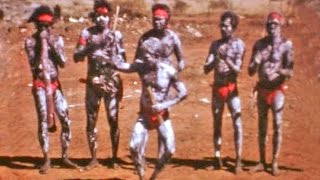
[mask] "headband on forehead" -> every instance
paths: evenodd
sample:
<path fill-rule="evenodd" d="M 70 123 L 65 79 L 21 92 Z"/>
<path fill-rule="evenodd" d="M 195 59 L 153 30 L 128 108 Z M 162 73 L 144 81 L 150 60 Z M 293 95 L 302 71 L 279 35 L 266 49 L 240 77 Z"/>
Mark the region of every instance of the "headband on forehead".
<path fill-rule="evenodd" d="M 268 15 L 267 22 L 268 23 L 276 23 L 281 24 L 282 19 L 282 15 L 276 12 L 272 12 Z"/>
<path fill-rule="evenodd" d="M 169 16 L 168 12 L 163 9 L 158 8 L 160 9 L 155 9 L 153 12 L 153 16 L 156 17 L 164 17 L 166 19 L 170 18 L 169 17 Z"/>
<path fill-rule="evenodd" d="M 53 16 L 49 14 L 42 14 L 38 15 L 36 19 L 37 19 L 38 22 L 44 22 L 49 23 L 53 22 Z"/>
<path fill-rule="evenodd" d="M 109 12 L 107 8 L 105 7 L 97 7 L 95 10 L 96 13 L 101 14 L 107 14 Z"/>

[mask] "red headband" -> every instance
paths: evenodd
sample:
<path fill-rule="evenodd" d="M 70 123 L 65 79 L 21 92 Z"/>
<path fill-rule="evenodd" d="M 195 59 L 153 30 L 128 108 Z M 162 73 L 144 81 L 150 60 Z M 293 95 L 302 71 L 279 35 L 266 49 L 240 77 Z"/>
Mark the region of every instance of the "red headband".
<path fill-rule="evenodd" d="M 53 20 L 53 16 L 49 14 L 41 14 L 37 16 L 37 21 L 42 22 L 46 22 L 51 23 Z"/>
<path fill-rule="evenodd" d="M 96 13 L 104 15 L 108 13 L 109 12 L 107 8 L 105 7 L 98 7 L 95 9 Z"/>
<path fill-rule="evenodd" d="M 164 17 L 166 19 L 170 18 L 169 17 L 169 16 L 168 12 L 162 9 L 157 9 L 153 11 L 153 16 L 156 17 Z"/>
<path fill-rule="evenodd" d="M 282 18 L 281 14 L 280 14 L 276 12 L 272 12 L 268 15 L 267 22 L 268 23 L 274 22 L 280 24 L 282 19 Z"/>

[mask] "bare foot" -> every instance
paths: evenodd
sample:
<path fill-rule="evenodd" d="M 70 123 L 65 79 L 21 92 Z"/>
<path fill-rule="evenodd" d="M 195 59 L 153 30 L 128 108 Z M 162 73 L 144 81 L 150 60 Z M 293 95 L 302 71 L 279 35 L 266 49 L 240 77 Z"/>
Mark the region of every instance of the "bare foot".
<path fill-rule="evenodd" d="M 240 160 L 237 160 L 235 167 L 235 174 L 239 174 L 243 171 L 242 168 L 242 164 Z"/>
<path fill-rule="evenodd" d="M 87 171 L 100 166 L 99 161 L 98 163 L 97 159 L 92 159 L 89 164 L 85 167 L 85 171 L 86 169 Z"/>
<path fill-rule="evenodd" d="M 49 169 L 50 169 L 51 163 L 50 159 L 46 160 L 45 160 L 44 164 L 40 167 L 39 172 L 41 174 L 47 174 Z"/>
<path fill-rule="evenodd" d="M 277 163 L 272 163 L 272 175 L 274 176 L 278 176 L 280 173 L 280 171 L 278 167 Z"/>
<path fill-rule="evenodd" d="M 260 162 L 259 164 L 255 166 L 251 169 L 250 168 L 250 173 L 254 173 L 264 171 L 265 169 L 265 164 Z"/>
<path fill-rule="evenodd" d="M 114 169 L 119 169 L 120 168 L 120 164 L 118 163 L 118 159 L 113 159 L 111 163 L 111 168 Z"/>
<path fill-rule="evenodd" d="M 213 166 L 214 170 L 218 170 L 222 169 L 223 165 L 223 163 L 221 157 L 214 157 L 213 162 Z"/>
<path fill-rule="evenodd" d="M 78 169 L 80 172 L 84 170 L 79 166 L 71 161 L 71 160 L 66 157 L 64 157 L 63 159 L 62 157 L 62 161 L 65 166 L 69 168 L 76 169 Z"/>

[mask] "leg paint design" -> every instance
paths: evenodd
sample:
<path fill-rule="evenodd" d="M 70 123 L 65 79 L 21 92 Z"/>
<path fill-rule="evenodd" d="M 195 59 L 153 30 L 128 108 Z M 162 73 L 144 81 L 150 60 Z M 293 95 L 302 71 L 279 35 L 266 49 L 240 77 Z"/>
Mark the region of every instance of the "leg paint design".
<path fill-rule="evenodd" d="M 236 153 L 236 157 L 235 172 L 237 174 L 241 172 L 242 170 L 241 166 L 242 166 L 241 162 L 242 144 L 242 131 L 241 114 L 241 110 L 240 101 L 239 97 L 235 96 L 236 97 L 231 98 L 229 102 L 228 103 L 229 111 L 230 111 L 233 123 L 234 135 L 234 141 Z"/>
<path fill-rule="evenodd" d="M 119 103 L 116 97 L 114 96 L 110 97 L 110 99 L 106 97 L 105 98 L 105 106 L 107 114 L 108 121 L 110 129 L 110 135 L 112 146 L 112 157 L 115 162 L 117 158 L 117 156 L 118 149 L 119 143 L 120 133 L 118 125 L 118 111 Z"/>
<path fill-rule="evenodd" d="M 170 120 L 166 120 L 159 126 L 158 131 L 158 135 L 159 145 L 161 145 L 161 147 L 158 147 L 160 151 L 158 153 L 158 160 L 154 171 L 150 179 L 155 179 L 158 175 L 163 169 L 166 163 L 168 162 L 175 152 L 175 140 L 174 133 L 171 122 Z"/>
<path fill-rule="evenodd" d="M 144 175 L 145 155 L 145 150 L 148 138 L 148 130 L 147 130 L 142 122 L 142 119 L 138 119 L 134 126 L 130 142 L 130 150 L 131 156 L 135 166 L 137 172 L 140 178 L 141 179 L 142 179 Z"/>
<path fill-rule="evenodd" d="M 277 161 L 279 155 L 282 138 L 282 115 L 284 103 L 284 94 L 280 91 L 276 92 L 276 93 L 274 101 L 272 105 L 273 121 L 273 132 L 274 130 L 273 139 L 273 151 L 272 170 L 272 174 L 274 175 L 278 175 L 279 173 L 279 171 Z"/>
<path fill-rule="evenodd" d="M 214 133 L 213 131 L 214 137 L 213 136 L 214 142 L 214 155 L 215 157 L 219 157 L 222 155 L 220 155 L 222 140 L 221 138 L 222 134 L 221 130 L 222 126 L 222 116 L 224 108 L 224 102 L 221 101 L 217 98 L 216 97 L 213 101 L 212 109 L 213 117 L 213 123 Z"/>
<path fill-rule="evenodd" d="M 47 153 L 49 148 L 49 140 L 47 124 L 47 118 L 46 101 L 45 90 L 43 89 L 39 88 L 33 90 L 33 95 L 36 106 L 36 108 L 38 119 L 38 139 L 43 153 Z"/>

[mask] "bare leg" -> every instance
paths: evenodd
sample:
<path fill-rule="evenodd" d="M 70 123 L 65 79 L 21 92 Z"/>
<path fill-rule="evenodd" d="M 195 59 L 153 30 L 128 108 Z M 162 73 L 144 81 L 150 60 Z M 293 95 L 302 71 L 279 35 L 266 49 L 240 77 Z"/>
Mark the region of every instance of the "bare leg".
<path fill-rule="evenodd" d="M 165 120 L 164 123 L 159 126 L 158 131 L 158 137 L 160 137 L 159 140 L 160 140 L 159 145 L 163 146 L 165 147 L 158 147 L 159 151 L 158 152 L 158 160 L 154 171 L 150 179 L 152 180 L 156 178 L 163 169 L 165 165 L 169 160 L 171 158 L 175 151 L 175 141 L 174 134 L 170 120 Z"/>
<path fill-rule="evenodd" d="M 258 164 L 253 168 L 251 170 L 252 174 L 254 172 L 264 171 L 266 168 L 266 162 L 265 158 L 266 148 L 265 150 L 266 143 L 267 125 L 268 127 L 267 120 L 267 116 L 269 107 L 265 102 L 262 97 L 258 95 L 258 103 L 257 101 L 258 107 L 258 111 L 259 117 L 258 121 L 259 134 L 258 139 L 259 137 L 259 148 L 260 160 Z"/>
<path fill-rule="evenodd" d="M 241 156 L 242 146 L 242 133 L 241 114 L 240 99 L 236 96 L 232 96 L 228 101 L 228 107 L 231 114 L 232 119 L 233 123 L 234 135 L 234 141 L 236 153 L 235 172 L 235 174 L 240 174 L 238 173 L 242 172 Z"/>
<path fill-rule="evenodd" d="M 221 151 L 222 137 L 221 139 L 222 134 L 221 130 L 222 126 L 222 116 L 224 108 L 224 102 L 217 97 L 216 96 L 213 100 L 212 108 L 213 118 L 214 138 L 213 136 L 214 142 L 214 158 L 213 165 L 214 169 L 220 169 L 224 166 L 223 165 L 221 157 Z"/>
<path fill-rule="evenodd" d="M 94 88 L 89 85 L 87 85 L 86 94 L 86 103 L 87 123 L 87 127 L 86 127 L 88 143 L 91 156 L 91 160 L 85 169 L 88 170 L 99 166 L 99 163 L 96 156 L 97 140 L 97 132 L 96 125 L 100 103 L 100 98 L 98 94 L 94 90 Z"/>
<path fill-rule="evenodd" d="M 145 154 L 145 151 L 146 145 L 148 138 L 148 131 L 145 127 L 143 123 L 140 121 L 144 121 L 142 119 L 138 119 L 133 129 L 132 134 L 130 141 L 130 149 L 131 157 L 135 166 L 135 168 L 140 180 L 144 178 Z"/>
<path fill-rule="evenodd" d="M 44 153 L 44 162 L 41 166 L 39 170 L 39 173 L 42 174 L 47 174 L 49 169 L 50 169 L 51 163 L 49 156 L 48 158 L 48 153 Z"/>
<path fill-rule="evenodd" d="M 277 91 L 276 94 L 274 101 L 273 105 L 272 103 L 273 122 L 273 132 L 274 130 L 273 139 L 273 152 L 272 169 L 272 173 L 275 177 L 276 176 L 280 173 L 279 172 L 277 160 L 279 155 L 281 142 L 282 140 L 282 132 L 281 128 L 282 120 L 282 115 L 284 103 L 284 95 L 281 91 Z"/>
<path fill-rule="evenodd" d="M 118 111 L 119 103 L 116 97 L 117 96 L 111 96 L 109 100 L 108 97 L 105 97 L 105 106 L 107 114 L 108 121 L 110 129 L 110 135 L 112 146 L 112 168 L 116 169 L 117 168 L 119 167 L 118 162 L 117 155 L 119 144 L 120 133 L 118 125 Z"/>

